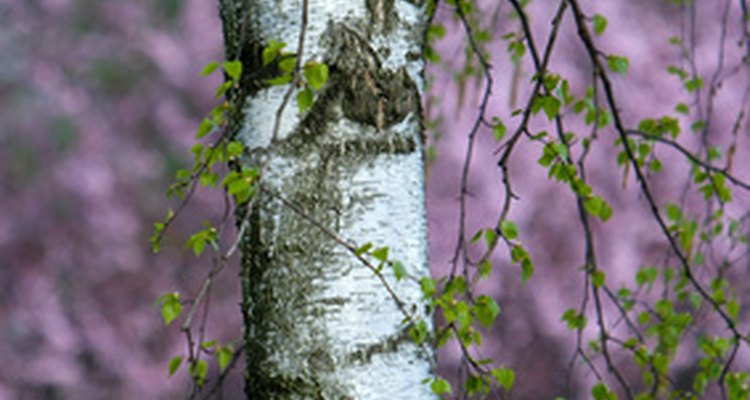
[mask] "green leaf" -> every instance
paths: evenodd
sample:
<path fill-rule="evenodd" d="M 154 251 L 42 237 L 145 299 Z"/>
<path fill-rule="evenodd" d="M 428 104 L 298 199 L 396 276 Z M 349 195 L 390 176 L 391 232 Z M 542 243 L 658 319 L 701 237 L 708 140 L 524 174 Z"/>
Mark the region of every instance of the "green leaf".
<path fill-rule="evenodd" d="M 492 270 L 492 264 L 491 259 L 487 258 L 478 265 L 478 271 L 481 278 L 485 278 L 489 276 L 491 274 Z"/>
<path fill-rule="evenodd" d="M 534 271 L 534 267 L 532 262 L 527 251 L 520 245 L 514 245 L 511 249 L 511 258 L 513 262 L 520 263 L 521 267 L 522 281 L 525 285 L 529 278 L 533 276 Z"/>
<path fill-rule="evenodd" d="M 200 75 L 205 77 L 211 74 L 218 68 L 219 64 L 219 63 L 215 61 L 212 61 L 205 65 L 201 71 Z"/>
<path fill-rule="evenodd" d="M 444 379 L 436 376 L 430 385 L 431 390 L 436 394 L 439 395 L 448 393 L 452 393 L 452 389 L 450 383 Z"/>
<path fill-rule="evenodd" d="M 518 237 L 519 234 L 517 226 L 512 222 L 508 220 L 503 220 L 501 223 L 501 231 L 505 237 L 509 240 L 513 240 Z"/>
<path fill-rule="evenodd" d="M 292 80 L 292 75 L 290 74 L 283 74 L 283 75 L 270 79 L 267 82 L 268 84 L 273 86 L 284 85 L 290 83 Z"/>
<path fill-rule="evenodd" d="M 577 330 L 585 328 L 587 321 L 586 317 L 579 313 L 573 308 L 566 310 L 561 319 L 562 321 L 566 322 L 569 329 L 572 330 Z"/>
<path fill-rule="evenodd" d="M 600 14 L 595 14 L 593 17 L 593 23 L 594 33 L 597 35 L 602 35 L 606 29 L 608 24 L 608 22 L 606 18 Z"/>
<path fill-rule="evenodd" d="M 685 82 L 685 87 L 688 92 L 693 92 L 703 87 L 703 80 L 700 78 L 696 77 Z"/>
<path fill-rule="evenodd" d="M 223 83 L 216 89 L 215 97 L 217 98 L 217 99 L 225 95 L 225 94 L 232 86 L 232 81 L 227 81 Z"/>
<path fill-rule="evenodd" d="M 424 46 L 423 56 L 426 61 L 430 63 L 436 64 L 440 62 L 441 58 L 440 54 L 437 51 L 436 52 L 432 46 L 428 45 Z"/>
<path fill-rule="evenodd" d="M 186 247 L 192 248 L 196 256 L 200 256 L 201 253 L 205 250 L 205 246 L 209 243 L 215 242 L 218 232 L 213 226 L 206 222 L 206 229 L 201 231 L 197 232 L 190 237 L 186 243 Z"/>
<path fill-rule="evenodd" d="M 150 242 L 152 246 L 152 251 L 157 254 L 160 250 L 160 237 L 166 226 L 164 222 L 155 222 L 153 232 L 150 238 Z"/>
<path fill-rule="evenodd" d="M 429 329 L 426 322 L 424 320 L 420 320 L 418 323 L 413 326 L 410 330 L 410 334 L 414 342 L 418 344 L 422 344 L 428 338 L 429 334 Z"/>
<path fill-rule="evenodd" d="M 727 311 L 727 312 L 731 318 L 736 319 L 738 315 L 740 310 L 740 306 L 738 302 L 736 300 L 732 300 L 726 303 Z"/>
<path fill-rule="evenodd" d="M 279 67 L 286 75 L 291 74 L 296 66 L 296 56 L 289 56 L 282 58 L 279 62 Z"/>
<path fill-rule="evenodd" d="M 227 155 L 231 158 L 240 156 L 244 151 L 244 145 L 240 142 L 236 141 L 232 141 L 228 143 L 227 148 Z"/>
<path fill-rule="evenodd" d="M 682 114 L 687 115 L 689 114 L 689 107 L 684 103 L 681 102 L 677 104 L 675 108 L 675 111 Z"/>
<path fill-rule="evenodd" d="M 373 246 L 374 245 L 370 242 L 368 242 L 361 246 L 357 249 L 355 250 L 355 254 L 359 256 L 368 252 Z"/>
<path fill-rule="evenodd" d="M 205 378 L 207 374 L 208 368 L 208 363 L 204 360 L 198 360 L 195 364 L 190 365 L 190 373 L 194 380 L 197 386 L 203 386 L 205 382 Z"/>
<path fill-rule="evenodd" d="M 503 122 L 499 118 L 495 117 L 493 117 L 493 123 L 492 130 L 494 138 L 498 141 L 502 140 L 505 134 L 507 129 Z"/>
<path fill-rule="evenodd" d="M 687 78 L 688 74 L 685 70 L 679 67 L 675 66 L 668 66 L 666 70 L 668 74 L 677 76 L 680 80 L 684 80 Z"/>
<path fill-rule="evenodd" d="M 665 206 L 666 213 L 669 220 L 676 222 L 680 221 L 682 218 L 682 212 L 679 206 L 675 204 L 671 203 L 670 203 Z"/>
<path fill-rule="evenodd" d="M 304 66 L 303 74 L 307 81 L 315 90 L 320 90 L 327 81 L 328 80 L 329 72 L 328 66 L 326 64 L 309 61 Z"/>
<path fill-rule="evenodd" d="M 597 400 L 616 400 L 617 396 L 612 392 L 609 389 L 606 385 L 600 382 L 593 386 L 591 393 L 594 399 Z"/>
<path fill-rule="evenodd" d="M 627 74 L 629 67 L 629 60 L 625 57 L 614 55 L 608 55 L 607 58 L 607 63 L 609 67 L 613 72 L 621 74 Z"/>
<path fill-rule="evenodd" d="M 280 55 L 281 51 L 286 45 L 286 43 L 281 42 L 271 39 L 263 50 L 262 52 L 263 66 L 265 66 L 269 64 L 273 61 Z"/>
<path fill-rule="evenodd" d="M 427 34 L 428 38 L 428 40 L 432 40 L 445 37 L 446 32 L 446 28 L 441 24 L 433 24 L 429 26 Z"/>
<path fill-rule="evenodd" d="M 654 157 L 649 164 L 649 168 L 652 172 L 657 173 L 662 171 L 663 169 L 663 165 L 659 159 L 655 158 Z"/>
<path fill-rule="evenodd" d="M 224 345 L 226 346 L 221 346 L 218 350 L 216 354 L 217 359 L 221 371 L 224 371 L 229 364 L 233 356 L 234 352 L 232 346 L 228 345 Z"/>
<path fill-rule="evenodd" d="M 218 183 L 218 179 L 219 177 L 217 173 L 205 172 L 200 176 L 200 182 L 202 186 L 214 186 Z"/>
<path fill-rule="evenodd" d="M 479 323 L 487 327 L 491 327 L 500 311 L 500 307 L 492 297 L 485 295 L 479 295 L 477 298 L 473 308 L 476 317 Z"/>
<path fill-rule="evenodd" d="M 636 274 L 636 282 L 639 287 L 645 285 L 643 284 L 647 284 L 650 286 L 653 284 L 658 276 L 658 270 L 654 267 L 646 267 L 639 270 Z"/>
<path fill-rule="evenodd" d="M 506 368 L 494 368 L 491 372 L 492 375 L 500 386 L 501 386 L 507 391 L 511 390 L 514 384 L 515 378 L 515 374 L 513 370 Z"/>
<path fill-rule="evenodd" d="M 297 102 L 300 113 L 305 113 L 310 107 L 311 109 L 314 99 L 314 94 L 310 88 L 306 88 L 302 90 L 297 94 Z"/>
<path fill-rule="evenodd" d="M 612 215 L 612 211 L 611 207 L 604 199 L 599 196 L 592 196 L 584 201 L 584 207 L 589 214 L 590 214 L 601 219 L 601 220 L 606 222 Z"/>
<path fill-rule="evenodd" d="M 470 240 L 470 243 L 475 243 L 481 238 L 484 231 L 484 229 L 479 229 L 472 237 Z"/>
<path fill-rule="evenodd" d="M 423 277 L 420 281 L 420 286 L 425 297 L 430 298 L 436 294 L 437 290 L 437 285 L 435 280 L 431 278 L 427 277 Z"/>
<path fill-rule="evenodd" d="M 407 273 L 405 266 L 400 261 L 396 261 L 392 266 L 397 281 L 399 281 L 405 277 Z"/>
<path fill-rule="evenodd" d="M 178 292 L 173 292 L 161 296 L 156 302 L 161 305 L 161 313 L 164 323 L 167 325 L 171 324 L 175 319 L 179 317 L 183 309 L 183 307 L 180 301 L 180 296 Z"/>
<path fill-rule="evenodd" d="M 240 79 L 242 72 L 242 63 L 238 59 L 233 61 L 224 61 L 223 68 L 226 73 L 233 81 L 237 81 Z"/>
<path fill-rule="evenodd" d="M 592 284 L 596 287 L 598 288 L 603 286 L 605 282 L 606 276 L 604 272 L 600 270 L 596 270 L 591 274 Z"/>
<path fill-rule="evenodd" d="M 176 356 L 172 358 L 171 358 L 168 364 L 169 376 L 171 378 L 179 368 L 182 364 L 183 358 L 182 356 Z"/>
<path fill-rule="evenodd" d="M 485 228 L 484 233 L 485 242 L 488 248 L 490 248 L 495 241 L 497 236 L 496 232 L 494 230 L 490 229 L 486 229 Z"/>
<path fill-rule="evenodd" d="M 376 259 L 381 262 L 385 262 L 386 261 L 388 257 L 389 249 L 388 247 L 382 247 L 372 251 L 371 255 Z"/>
<path fill-rule="evenodd" d="M 203 119 L 200 124 L 196 133 L 196 139 L 200 139 L 212 132 L 214 126 L 212 122 L 208 119 Z"/>
<path fill-rule="evenodd" d="M 549 120 L 553 120 L 559 113 L 561 106 L 561 101 L 553 96 L 546 96 L 544 99 L 543 109 Z"/>

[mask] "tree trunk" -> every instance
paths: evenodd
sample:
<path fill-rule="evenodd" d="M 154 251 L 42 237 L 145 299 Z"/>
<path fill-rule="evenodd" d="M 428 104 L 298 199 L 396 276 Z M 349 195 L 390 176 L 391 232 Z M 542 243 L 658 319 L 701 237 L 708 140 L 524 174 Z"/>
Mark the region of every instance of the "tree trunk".
<path fill-rule="evenodd" d="M 293 99 L 281 114 L 279 132 L 274 136 L 274 122 L 288 85 L 269 86 L 266 81 L 274 75 L 261 61 L 262 48 L 272 40 L 286 43 L 285 51 L 297 53 L 303 10 L 303 0 L 221 0 L 227 58 L 243 60 L 242 86 L 229 94 L 240 111 L 235 120 L 237 136 L 248 149 L 247 163 L 262 168 L 263 188 L 253 206 L 249 228 L 243 242 L 241 271 L 247 352 L 246 397 L 261 399 L 419 399 L 434 398 L 424 380 L 430 377 L 432 353 L 411 342 L 402 311 L 377 276 L 344 247 L 333 240 L 326 230 L 355 243 L 390 247 L 389 259 L 402 262 L 411 278 L 397 282 L 387 265 L 382 271 L 407 310 L 424 310 L 418 279 L 428 274 L 426 224 L 424 204 L 423 147 L 420 99 L 422 87 L 422 45 L 426 16 L 422 0 L 309 0 L 302 63 L 312 60 L 328 64 L 330 75 L 310 110 L 301 115 Z M 321 225 L 311 223 L 300 211 Z M 300 209 L 292 210 L 284 201 Z"/>

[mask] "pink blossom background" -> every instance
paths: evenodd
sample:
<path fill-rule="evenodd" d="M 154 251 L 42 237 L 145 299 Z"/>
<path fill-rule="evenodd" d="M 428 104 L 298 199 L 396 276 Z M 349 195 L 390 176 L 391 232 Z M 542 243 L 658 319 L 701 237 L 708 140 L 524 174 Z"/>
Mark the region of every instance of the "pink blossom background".
<path fill-rule="evenodd" d="M 184 398 L 188 385 L 184 369 L 168 380 L 167 361 L 186 349 L 178 325 L 164 327 L 153 301 L 164 292 L 179 291 L 188 297 L 196 292 L 210 265 L 206 256 L 197 259 L 181 245 L 204 219 L 218 218 L 222 211 L 221 196 L 200 192 L 166 239 L 161 253 L 154 256 L 148 243 L 152 223 L 163 217 L 170 204 L 164 193 L 176 170 L 188 165 L 190 148 L 199 119 L 215 104 L 213 93 L 219 77 L 199 78 L 202 65 L 222 57 L 222 40 L 216 2 L 193 0 L 127 1 L 68 0 L 0 1 L 0 285 L 0 399 Z M 517 371 L 515 398 L 538 399 L 564 395 L 575 338 L 559 320 L 565 309 L 577 306 L 583 293 L 583 237 L 574 215 L 575 199 L 563 185 L 547 180 L 546 171 L 535 163 L 542 151 L 538 144 L 521 143 L 510 165 L 518 196 L 511 215 L 536 263 L 536 276 L 525 286 L 502 246 L 494 254 L 495 274 L 480 287 L 500 301 L 503 311 L 482 353 Z M 671 113 L 679 100 L 693 105 L 677 79 L 663 72 L 668 64 L 685 65 L 678 50 L 666 42 L 686 29 L 686 11 L 668 1 L 583 2 L 587 13 L 600 12 L 610 18 L 606 36 L 596 40 L 603 50 L 630 58 L 629 76 L 613 78 L 622 114 L 628 124 Z M 435 163 L 429 166 L 428 199 L 432 266 L 437 277 L 449 270 L 457 238 L 457 198 L 468 129 L 475 115 L 480 87 L 470 80 L 461 106 L 450 70 L 462 67 L 461 30 L 445 9 L 437 15 L 449 28 L 449 36 L 437 44 L 446 65 L 430 67 L 441 100 L 435 112 L 443 115 Z M 635 268 L 662 260 L 666 247 L 631 174 L 623 188 L 622 170 L 615 165 L 614 131 L 604 129 L 590 157 L 589 178 L 595 191 L 611 202 L 615 214 L 607 224 L 595 224 L 600 263 L 613 287 L 632 285 Z M 712 145 L 726 146 L 738 112 L 747 108 L 748 73 L 741 63 L 745 48 L 739 45 L 739 7 L 732 2 L 723 84 L 716 96 L 716 112 L 710 129 Z M 495 225 L 503 194 L 495 151 L 499 146 L 487 129 L 479 133 L 469 184 L 468 233 Z M 234 265 L 222 273 L 212 293 L 207 337 L 226 341 L 240 337 L 239 286 Z M 571 80 L 574 94 L 582 95 L 592 70 L 568 14 L 550 68 Z M 697 14 L 707 22 L 696 25 L 696 65 L 706 81 L 716 67 L 722 2 L 697 1 Z M 511 131 L 515 127 L 508 96 L 513 72 L 502 41 L 490 46 L 495 80 L 489 114 L 503 118 Z M 689 171 L 675 151 L 659 149 L 666 172 L 653 178 L 658 202 L 677 201 Z M 487 1 L 484 9 L 494 37 L 518 29 L 507 20 L 508 5 Z M 537 41 L 541 47 L 549 32 L 552 3 L 538 0 L 529 5 Z M 733 174 L 750 181 L 747 123 L 742 119 Z M 451 346 L 439 353 L 440 372 L 455 375 L 459 353 Z M 226 398 L 242 398 L 240 373 L 234 373 L 225 385 Z M 727 210 L 736 217 L 748 212 L 748 195 L 734 191 L 736 201 Z M 523 65 L 518 105 L 525 103 L 532 70 L 528 62 Z M 567 129 L 585 134 L 588 129 L 566 112 Z M 590 378 L 580 366 L 573 393 Z M 697 149 L 698 137 L 685 134 L 684 146 Z M 541 116 L 531 125 L 535 129 L 552 129 Z M 736 269 L 747 273 L 747 257 L 739 257 Z M 741 294 L 748 283 L 737 281 Z M 681 121 L 687 127 L 693 115 Z"/>

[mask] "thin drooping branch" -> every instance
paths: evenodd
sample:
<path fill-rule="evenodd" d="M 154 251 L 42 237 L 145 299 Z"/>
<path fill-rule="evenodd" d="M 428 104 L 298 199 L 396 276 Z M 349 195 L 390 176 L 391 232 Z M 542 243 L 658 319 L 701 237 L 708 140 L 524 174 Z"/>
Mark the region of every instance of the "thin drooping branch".
<path fill-rule="evenodd" d="M 573 9 L 578 35 L 584 46 L 602 84 L 608 105 L 613 115 L 614 126 L 623 144 L 624 150 L 628 160 L 635 173 L 640 189 L 646 200 L 652 215 L 667 242 L 679 261 L 684 275 L 703 300 L 710 304 L 711 308 L 720 316 L 728 330 L 732 333 L 734 344 L 729 357 L 726 361 L 719 380 L 723 392 L 723 383 L 740 345 L 742 336 L 735 322 L 723 307 L 712 297 L 695 276 L 690 262 L 673 235 L 660 212 L 653 196 L 652 191 L 633 151 L 628 144 L 627 137 L 630 130 L 626 128 L 620 116 L 611 82 L 601 63 L 599 53 L 594 44 L 585 22 L 585 17 L 577 0 L 567 0 Z"/>

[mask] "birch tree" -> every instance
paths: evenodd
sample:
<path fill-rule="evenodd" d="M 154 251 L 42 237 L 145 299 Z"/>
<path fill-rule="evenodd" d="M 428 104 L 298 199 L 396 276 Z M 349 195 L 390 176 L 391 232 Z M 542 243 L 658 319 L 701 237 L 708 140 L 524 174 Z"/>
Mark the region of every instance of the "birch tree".
<path fill-rule="evenodd" d="M 239 210 L 239 223 L 247 227 L 241 246 L 241 273 L 247 361 L 246 392 L 248 398 L 277 399 L 356 399 L 431 398 L 430 387 L 424 384 L 431 374 L 431 352 L 415 344 L 409 336 L 424 313 L 419 278 L 428 274 L 424 197 L 423 148 L 420 99 L 422 88 L 422 43 L 427 15 L 421 1 L 387 0 L 346 1 L 332 0 L 223 0 L 221 6 L 227 60 L 241 60 L 243 76 L 228 95 L 237 111 L 233 122 L 236 138 L 247 148 L 240 168 L 258 170 L 259 191 L 251 205 Z"/>

